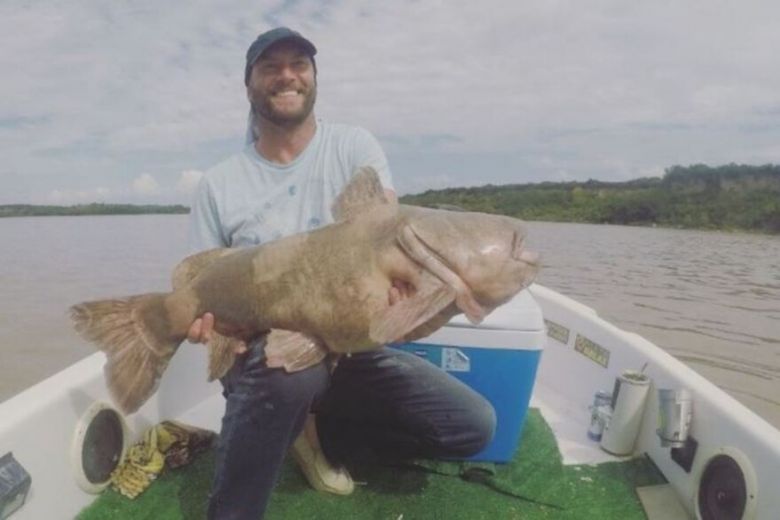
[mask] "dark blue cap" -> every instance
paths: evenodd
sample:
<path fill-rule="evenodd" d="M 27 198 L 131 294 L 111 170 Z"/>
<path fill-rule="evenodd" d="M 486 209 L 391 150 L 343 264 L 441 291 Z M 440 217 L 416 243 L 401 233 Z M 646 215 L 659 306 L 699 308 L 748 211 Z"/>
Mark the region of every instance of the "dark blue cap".
<path fill-rule="evenodd" d="M 298 43 L 309 56 L 313 57 L 317 51 L 314 45 L 300 34 L 286 27 L 279 27 L 270 30 L 259 35 L 249 48 L 246 55 L 245 80 L 245 84 L 248 84 L 249 79 L 253 65 L 270 46 L 278 42 L 285 40 L 289 40 Z"/>

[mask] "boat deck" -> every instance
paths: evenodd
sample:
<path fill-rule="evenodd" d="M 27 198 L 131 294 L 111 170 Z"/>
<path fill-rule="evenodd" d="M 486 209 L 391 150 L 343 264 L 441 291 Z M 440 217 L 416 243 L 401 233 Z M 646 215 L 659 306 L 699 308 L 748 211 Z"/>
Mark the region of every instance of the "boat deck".
<path fill-rule="evenodd" d="M 538 408 L 531 408 L 526 418 L 521 442 L 512 463 L 494 465 L 478 463 L 419 461 L 413 464 L 351 468 L 353 477 L 360 484 L 352 496 L 342 497 L 319 493 L 310 488 L 302 475 L 291 461 L 287 461 L 266 515 L 269 519 L 314 518 L 332 519 L 343 518 L 406 520 L 417 519 L 568 519 L 599 518 L 646 519 L 635 488 L 664 483 L 664 477 L 646 457 L 592 464 L 565 464 L 552 428 Z M 106 491 L 78 516 L 79 520 L 132 519 L 190 519 L 205 518 L 206 504 L 213 468 L 213 451 L 205 454 L 188 467 L 167 471 L 138 498 L 132 501 L 111 490 Z"/>

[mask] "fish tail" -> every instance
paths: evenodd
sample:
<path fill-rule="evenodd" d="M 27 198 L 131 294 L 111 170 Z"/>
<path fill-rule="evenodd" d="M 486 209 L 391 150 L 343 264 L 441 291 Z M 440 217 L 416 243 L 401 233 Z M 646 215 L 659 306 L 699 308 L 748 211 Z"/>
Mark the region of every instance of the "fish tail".
<path fill-rule="evenodd" d="M 125 298 L 86 302 L 72 306 L 70 310 L 77 331 L 87 340 L 96 344 L 107 356 L 104 372 L 108 388 L 114 400 L 125 413 L 131 413 L 137 410 L 157 389 L 161 377 L 176 349 L 186 335 L 173 330 L 166 303 L 167 293 L 150 293 Z"/>

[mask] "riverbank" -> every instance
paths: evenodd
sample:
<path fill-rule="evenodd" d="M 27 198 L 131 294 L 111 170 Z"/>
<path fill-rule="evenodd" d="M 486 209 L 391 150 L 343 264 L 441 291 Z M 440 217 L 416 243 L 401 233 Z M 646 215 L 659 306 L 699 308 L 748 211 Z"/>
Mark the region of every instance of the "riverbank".
<path fill-rule="evenodd" d="M 402 202 L 430 207 L 453 208 L 502 214 L 533 221 L 654 226 L 683 229 L 718 230 L 734 230 L 780 234 L 780 165 L 755 166 L 733 165 L 714 167 L 697 165 L 688 167 L 676 166 L 668 169 L 662 178 L 646 178 L 623 182 L 606 182 L 590 180 L 586 182 L 556 182 L 432 190 L 402 197 Z"/>
<path fill-rule="evenodd" d="M 69 206 L 17 204 L 9 205 L 0 205 L 0 218 L 7 217 L 54 216 L 118 215 L 167 214 L 184 214 L 189 213 L 189 208 L 182 205 L 148 205 L 93 203 Z"/>

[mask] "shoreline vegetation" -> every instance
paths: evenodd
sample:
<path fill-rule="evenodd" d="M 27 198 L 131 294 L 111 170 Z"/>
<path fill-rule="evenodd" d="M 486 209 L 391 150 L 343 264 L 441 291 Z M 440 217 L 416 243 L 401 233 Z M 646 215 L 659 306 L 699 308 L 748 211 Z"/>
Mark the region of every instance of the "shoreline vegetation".
<path fill-rule="evenodd" d="M 100 215 L 130 215 L 153 214 L 189 214 L 189 207 L 181 205 L 147 205 L 91 203 L 68 206 L 19 204 L 9 205 L 0 205 L 0 218 L 9 217 L 54 216 L 77 216 Z"/>
<path fill-rule="evenodd" d="M 591 180 L 584 182 L 554 182 L 433 190 L 400 198 L 404 203 L 444 209 L 459 209 L 508 215 L 530 221 L 544 221 L 648 226 L 710 230 L 745 231 L 780 234 L 780 165 L 753 166 L 732 164 L 715 167 L 698 164 L 667 168 L 663 177 L 644 178 L 623 182 L 606 182 Z"/>
<path fill-rule="evenodd" d="M 733 230 L 780 234 L 780 165 L 753 166 L 732 164 L 715 167 L 698 164 L 690 166 L 675 166 L 667 168 L 663 177 L 643 178 L 622 182 L 607 182 L 591 180 L 584 182 L 550 182 L 429 190 L 423 193 L 400 197 L 403 203 L 443 209 L 457 209 L 508 215 L 526 220 L 648 226 L 713 230 Z M 71 206 L 35 205 L 0 205 L 0 217 L 163 214 L 187 214 L 190 208 L 182 205 L 146 205 L 93 203 Z"/>

